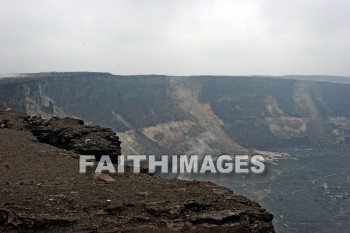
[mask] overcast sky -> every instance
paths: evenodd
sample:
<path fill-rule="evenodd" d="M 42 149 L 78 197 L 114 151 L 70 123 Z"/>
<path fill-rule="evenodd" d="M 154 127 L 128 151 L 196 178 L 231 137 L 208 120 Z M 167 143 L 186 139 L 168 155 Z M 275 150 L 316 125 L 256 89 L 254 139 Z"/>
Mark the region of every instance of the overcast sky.
<path fill-rule="evenodd" d="M 168 0 L 4 0 L 0 0 L 0 73 L 42 72 L 51 71 L 93 71 L 110 72 L 114 74 L 149 74 L 194 75 L 206 74 L 221 75 L 244 75 L 267 74 L 275 75 L 292 74 L 325 74 L 350 76 L 350 0 L 344 0 Z"/>

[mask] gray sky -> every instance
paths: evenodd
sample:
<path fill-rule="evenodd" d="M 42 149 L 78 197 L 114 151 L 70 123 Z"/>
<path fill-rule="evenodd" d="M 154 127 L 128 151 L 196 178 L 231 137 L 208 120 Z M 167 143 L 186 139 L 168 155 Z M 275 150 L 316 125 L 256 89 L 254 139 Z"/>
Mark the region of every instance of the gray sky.
<path fill-rule="evenodd" d="M 152 74 L 189 75 L 209 74 L 218 75 L 243 75 L 266 74 L 276 75 L 289 74 L 326 74 L 350 76 L 350 0 L 344 0 L 164 0 L 0 0 L 0 73 L 6 73 L 60 71 L 102 71 L 117 74 Z"/>

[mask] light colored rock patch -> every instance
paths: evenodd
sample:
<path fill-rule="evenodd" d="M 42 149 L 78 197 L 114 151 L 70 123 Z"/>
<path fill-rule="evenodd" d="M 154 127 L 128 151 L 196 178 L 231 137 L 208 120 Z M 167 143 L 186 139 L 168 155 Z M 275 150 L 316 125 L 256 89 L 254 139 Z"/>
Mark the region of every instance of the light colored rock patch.
<path fill-rule="evenodd" d="M 274 134 L 275 136 L 280 138 L 287 139 L 301 137 L 305 135 L 307 131 L 307 127 L 308 119 L 299 118 L 291 117 L 282 117 L 278 118 L 267 117 L 265 120 L 269 128 L 270 132 Z"/>
<path fill-rule="evenodd" d="M 53 116 L 64 117 L 71 116 L 71 115 L 67 113 L 62 109 L 57 106 L 56 107 L 55 101 L 48 96 L 44 94 L 44 91 L 43 91 L 41 86 L 38 87 L 38 91 L 34 96 L 30 95 L 30 89 L 28 88 L 25 89 L 25 103 L 26 113 L 31 116 L 39 116 L 43 118 L 49 118 Z M 48 113 L 44 111 L 43 112 L 43 107 L 45 108 L 49 108 L 50 106 L 51 105 L 53 111 L 52 113 Z"/>
<path fill-rule="evenodd" d="M 200 91 L 200 86 L 198 83 L 194 82 L 190 84 L 182 79 L 174 77 L 169 80 L 169 86 L 170 94 L 174 101 L 178 106 L 180 110 L 189 115 L 191 119 L 196 122 L 198 126 L 204 129 L 205 135 L 211 135 L 212 138 L 209 141 L 214 144 L 217 145 L 217 149 L 222 153 L 229 153 L 233 154 L 238 151 L 246 151 L 246 149 L 237 143 L 228 135 L 224 129 L 222 120 L 218 118 L 212 110 L 209 103 L 202 103 L 198 102 L 198 98 Z M 203 140 L 200 142 L 204 142 L 207 140 Z M 208 147 L 212 147 L 209 144 Z"/>
<path fill-rule="evenodd" d="M 268 112 L 273 116 L 278 116 L 285 115 L 283 111 L 281 110 L 277 101 L 274 97 L 270 96 L 267 96 L 264 100 L 265 107 Z"/>
<path fill-rule="evenodd" d="M 288 153 L 280 152 L 263 151 L 261 150 L 254 150 L 254 154 L 262 155 L 263 156 L 265 161 L 268 162 L 272 162 L 277 160 L 282 159 L 290 158 L 290 155 Z"/>
<path fill-rule="evenodd" d="M 350 124 L 350 119 L 345 117 L 330 117 L 327 119 L 327 123 L 331 123 L 337 126 L 347 127 L 348 126 L 349 128 Z"/>
<path fill-rule="evenodd" d="M 158 124 L 154 126 L 142 129 L 143 134 L 146 136 L 150 139 L 155 142 L 162 147 L 169 148 L 173 146 L 174 142 L 179 140 L 180 139 L 184 139 L 191 128 L 191 127 L 195 125 L 195 123 L 187 120 L 183 121 L 174 121 L 167 123 L 162 124 Z"/>
<path fill-rule="evenodd" d="M 137 141 L 135 135 L 135 131 L 133 130 L 129 130 L 131 131 L 119 132 L 117 134 L 118 137 L 121 142 L 121 151 L 123 155 L 143 154 L 142 153 L 143 150 L 142 145 L 140 145 Z"/>

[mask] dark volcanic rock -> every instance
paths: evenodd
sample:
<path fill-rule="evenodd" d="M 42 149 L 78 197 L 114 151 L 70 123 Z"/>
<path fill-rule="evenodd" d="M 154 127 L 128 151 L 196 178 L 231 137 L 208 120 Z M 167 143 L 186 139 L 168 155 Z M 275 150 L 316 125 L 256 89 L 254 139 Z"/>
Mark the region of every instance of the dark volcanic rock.
<path fill-rule="evenodd" d="M 16 213 L 5 208 L 0 208 L 0 225 L 3 225 L 9 227 L 7 228 L 28 229 L 34 230 L 50 226 L 66 226 L 74 224 L 78 219 L 66 217 L 41 216 L 37 217 L 25 216 L 21 216 Z"/>
<path fill-rule="evenodd" d="M 119 137 L 110 129 L 97 126 L 85 126 L 82 120 L 70 118 L 69 117 L 63 118 L 54 117 L 50 119 L 43 119 L 39 117 L 29 117 L 24 114 L 8 111 L 6 112 L 0 112 L 0 125 L 4 128 L 27 130 L 33 133 L 33 134 L 40 142 L 49 144 L 53 146 L 71 151 L 78 154 L 87 155 L 95 155 L 98 157 L 102 155 L 111 155 L 111 159 L 113 156 L 120 155 L 121 151 Z"/>

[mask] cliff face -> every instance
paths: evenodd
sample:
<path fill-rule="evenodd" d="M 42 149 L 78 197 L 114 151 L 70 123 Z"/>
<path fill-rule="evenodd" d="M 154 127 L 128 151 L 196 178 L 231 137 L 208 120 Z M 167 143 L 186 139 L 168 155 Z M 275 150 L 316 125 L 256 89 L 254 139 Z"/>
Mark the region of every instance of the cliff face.
<path fill-rule="evenodd" d="M 8 111 L 0 112 L 0 232 L 84 232 L 88 233 L 117 232 L 202 232 L 275 233 L 272 223 L 273 216 L 258 204 L 225 188 L 221 187 L 209 182 L 195 182 L 173 179 L 164 180 L 145 173 L 134 174 L 126 167 L 126 174 L 94 174 L 94 168 L 88 168 L 86 175 L 79 173 L 78 153 L 106 154 L 111 149 L 118 150 L 119 141 L 110 130 L 99 127 L 89 127 L 82 125 L 82 121 L 67 118 L 44 120 L 37 118 L 31 118 L 22 113 Z M 78 145 L 84 143 L 84 150 Z"/>
<path fill-rule="evenodd" d="M 350 145 L 350 85 L 322 82 L 255 77 L 178 77 L 156 76 L 117 76 L 105 73 L 46 73 L 18 79 L 4 79 L 0 81 L 0 108 L 8 108 L 44 117 L 59 116 L 68 116 L 82 118 L 87 124 L 96 124 L 112 128 L 123 141 L 122 148 L 123 153 L 163 153 L 205 153 L 216 154 L 246 151 L 243 147 L 269 148 L 292 145 Z"/>
<path fill-rule="evenodd" d="M 317 146 L 342 145 L 349 145 L 350 141 L 350 103 L 348 100 L 350 96 L 350 85 L 321 82 L 302 81 L 275 79 L 256 79 L 250 80 L 246 78 L 231 78 L 216 80 L 213 78 L 205 78 L 201 80 L 202 82 L 202 94 L 199 101 L 209 102 L 217 116 L 226 123 L 226 128 L 230 134 L 232 136 L 245 145 L 256 146 L 260 147 L 264 146 L 313 145 Z"/>

